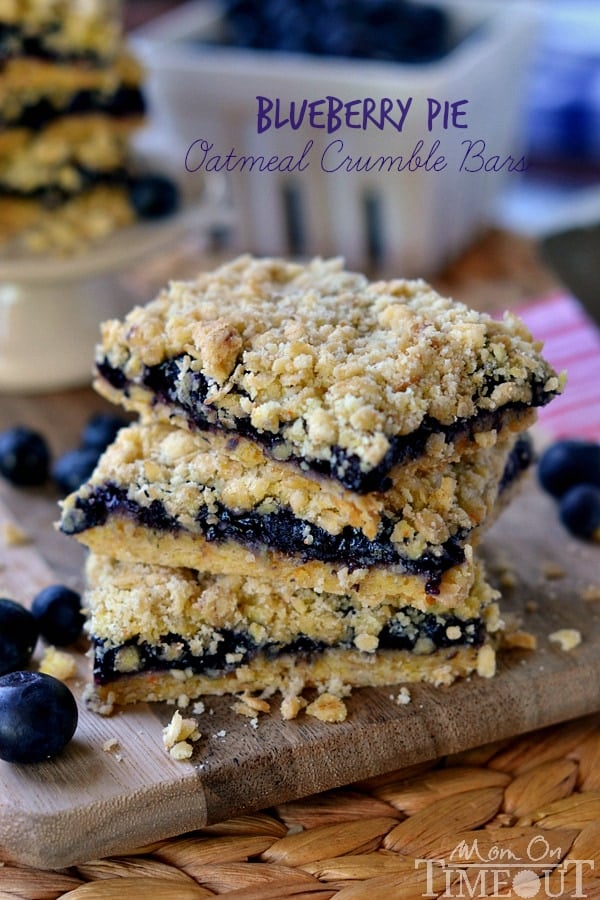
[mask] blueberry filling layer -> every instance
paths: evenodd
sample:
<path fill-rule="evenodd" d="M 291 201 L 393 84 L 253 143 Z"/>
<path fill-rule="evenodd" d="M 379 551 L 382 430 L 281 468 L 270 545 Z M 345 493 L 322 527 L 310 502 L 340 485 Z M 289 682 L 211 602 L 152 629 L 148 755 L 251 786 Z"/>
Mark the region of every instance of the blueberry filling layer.
<path fill-rule="evenodd" d="M 110 94 L 92 90 L 83 90 L 74 94 L 66 105 L 58 107 L 46 98 L 42 98 L 22 108 L 18 116 L 10 119 L 4 118 L 0 115 L 0 127 L 17 127 L 38 130 L 58 117 L 101 113 L 116 118 L 125 118 L 129 116 L 142 116 L 145 111 L 145 100 L 139 87 L 122 85 L 117 90 Z"/>
<path fill-rule="evenodd" d="M 355 650 L 353 633 L 347 639 L 333 645 L 301 634 L 288 643 L 265 642 L 259 645 L 245 632 L 221 629 L 215 631 L 210 642 L 210 647 L 201 654 L 193 652 L 188 641 L 180 636 L 171 634 L 164 636 L 158 645 L 132 639 L 118 646 L 105 646 L 102 640 L 94 638 L 94 678 L 97 684 L 104 684 L 128 673 L 152 670 L 189 669 L 193 672 L 216 676 L 233 670 L 248 663 L 260 654 L 269 662 L 285 654 L 310 659 L 328 649 Z M 480 647 L 485 637 L 485 625 L 481 618 L 460 619 L 454 615 L 437 616 L 420 612 L 407 606 L 379 634 L 379 650 L 413 650 L 418 640 L 429 639 L 431 652 L 438 649 L 465 646 Z"/>
<path fill-rule="evenodd" d="M 390 539 L 394 526 L 393 522 L 385 522 L 375 540 L 370 540 L 358 529 L 346 526 L 339 535 L 332 535 L 318 526 L 296 518 L 289 509 L 281 508 L 275 512 L 262 515 L 254 511 L 237 513 L 219 504 L 209 511 L 204 506 L 196 516 L 197 528 L 207 541 L 214 542 L 235 541 L 249 547 L 266 547 L 309 561 L 330 562 L 347 566 L 350 570 L 374 566 L 397 566 L 409 574 L 425 576 L 428 580 L 427 588 L 430 593 L 436 593 L 443 572 L 463 562 L 465 557 L 461 543 L 466 535 L 462 533 L 454 536 L 443 545 L 441 551 L 428 550 L 417 559 L 408 559 L 400 554 Z M 62 530 L 70 534 L 80 533 L 90 528 L 103 525 L 110 514 L 129 516 L 139 525 L 162 531 L 178 531 L 180 527 L 176 519 L 167 513 L 161 501 L 154 499 L 148 508 L 128 499 L 126 489 L 115 485 L 107 484 L 94 489 L 89 496 L 76 498 L 75 512 L 63 519 Z"/>
<path fill-rule="evenodd" d="M 339 480 L 345 487 L 357 492 L 386 491 L 391 485 L 388 472 L 396 465 L 419 458 L 425 451 L 427 442 L 432 434 L 443 434 L 448 442 L 463 437 L 473 437 L 477 432 L 499 428 L 507 411 L 521 411 L 533 406 L 544 406 L 555 394 L 543 390 L 543 382 L 533 381 L 531 385 L 532 399 L 530 403 L 520 402 L 509 403 L 494 411 L 484 411 L 471 418 L 458 418 L 450 425 L 445 425 L 426 415 L 418 429 L 407 435 L 391 437 L 389 450 L 379 464 L 366 472 L 362 470 L 360 458 L 338 446 L 332 447 L 332 460 L 306 459 L 292 455 L 288 458 L 316 471 Z M 156 402 L 166 403 L 181 411 L 187 418 L 191 425 L 203 430 L 213 427 L 226 427 L 217 417 L 216 411 L 203 403 L 210 386 L 202 373 L 186 371 L 183 386 L 179 358 L 173 358 L 153 367 L 146 367 L 141 383 L 154 393 Z M 252 438 L 272 452 L 286 442 L 285 434 L 258 431 L 247 418 L 238 418 L 234 425 L 236 433 Z M 100 376 L 117 389 L 126 391 L 129 383 L 122 370 L 112 367 L 105 358 L 96 365 Z M 490 395 L 495 385 L 490 378 L 482 391 L 482 396 Z"/>

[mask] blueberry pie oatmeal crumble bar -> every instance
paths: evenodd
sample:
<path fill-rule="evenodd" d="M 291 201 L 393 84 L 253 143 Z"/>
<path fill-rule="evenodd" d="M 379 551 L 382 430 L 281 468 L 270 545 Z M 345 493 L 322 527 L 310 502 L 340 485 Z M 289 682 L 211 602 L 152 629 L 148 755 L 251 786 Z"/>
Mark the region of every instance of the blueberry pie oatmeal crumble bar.
<path fill-rule="evenodd" d="M 63 502 L 61 528 L 91 548 L 88 566 L 89 631 L 93 642 L 97 692 L 123 703 L 217 693 L 281 691 L 288 708 L 305 686 L 340 696 L 354 687 L 420 681 L 443 685 L 472 672 L 491 678 L 495 670 L 495 643 L 502 625 L 494 592 L 474 552 L 480 535 L 510 499 L 532 457 L 525 431 L 536 418 L 535 410 L 561 391 L 562 384 L 521 322 L 511 315 L 499 322 L 440 296 L 422 281 L 369 282 L 364 276 L 344 271 L 340 261 L 316 259 L 304 265 L 245 256 L 192 282 L 171 284 L 154 302 L 132 311 L 124 321 L 106 322 L 97 356 L 97 390 L 140 415 L 105 452 L 90 480 Z"/>
<path fill-rule="evenodd" d="M 250 562 L 254 572 L 264 578 L 275 576 L 305 586 L 337 593 L 360 588 L 361 594 L 402 593 L 413 605 L 425 608 L 431 594 L 454 606 L 471 587 L 473 564 L 465 549 L 482 526 L 489 524 L 511 483 L 517 480 L 530 458 L 528 445 L 511 437 L 438 469 L 425 468 L 418 462 L 405 465 L 403 478 L 384 493 L 355 494 L 336 481 L 306 476 L 299 468 L 270 459 L 260 444 L 220 432 L 190 432 L 161 423 L 123 428 L 100 462 L 91 480 L 63 503 L 62 531 L 76 535 L 96 552 L 107 554 L 119 543 L 121 558 L 206 570 L 219 574 L 242 570 Z"/>
<path fill-rule="evenodd" d="M 523 323 L 510 314 L 501 323 L 437 294 L 423 281 L 369 282 L 365 276 L 344 271 L 340 260 L 315 260 L 307 265 L 242 257 L 211 274 L 203 274 L 194 282 L 173 282 L 152 304 L 133 310 L 124 321 L 106 322 L 97 359 L 97 389 L 110 399 L 153 419 L 157 417 L 200 429 L 222 429 L 247 436 L 264 445 L 272 456 L 335 479 L 357 493 L 387 489 L 406 460 L 424 457 L 431 463 L 459 455 L 468 443 L 492 443 L 501 427 L 522 431 L 533 422 L 533 408 L 548 403 L 560 388 L 558 376 L 542 358 Z"/>
<path fill-rule="evenodd" d="M 117 703 L 171 699 L 181 696 L 279 690 L 283 696 L 292 696 L 305 686 L 327 691 L 340 686 L 383 685 L 400 681 L 424 681 L 441 686 L 476 670 L 500 622 L 495 597 L 477 566 L 474 585 L 460 613 L 433 602 L 428 613 L 406 605 L 397 596 L 383 596 L 378 600 L 365 600 L 358 591 L 336 595 L 290 586 L 275 576 L 268 581 L 241 575 L 216 576 L 187 569 L 119 562 L 92 554 L 87 563 L 91 617 L 89 627 L 94 641 L 94 673 L 100 697 L 112 692 Z"/>

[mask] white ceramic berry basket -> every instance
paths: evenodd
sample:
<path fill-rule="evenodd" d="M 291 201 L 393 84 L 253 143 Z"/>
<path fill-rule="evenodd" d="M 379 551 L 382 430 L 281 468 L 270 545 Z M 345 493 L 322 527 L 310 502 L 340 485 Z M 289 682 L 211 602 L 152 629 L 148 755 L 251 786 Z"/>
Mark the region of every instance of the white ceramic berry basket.
<path fill-rule="evenodd" d="M 178 165 L 183 169 L 188 147 L 202 139 L 214 145 L 214 153 L 235 148 L 238 153 L 284 157 L 298 152 L 310 139 L 316 140 L 310 167 L 301 173 L 236 172 L 205 177 L 227 178 L 237 214 L 236 248 L 263 254 L 342 254 L 352 267 L 376 267 L 387 274 L 429 275 L 462 249 L 477 230 L 488 222 L 498 194 L 511 175 L 505 171 L 472 173 L 456 171 L 465 152 L 459 140 L 465 135 L 485 141 L 488 155 L 519 157 L 519 100 L 537 18 L 535 8 L 516 0 L 440 0 L 450 13 L 456 48 L 442 60 L 422 66 L 307 56 L 239 49 L 199 42 L 218 38 L 223 23 L 216 2 L 190 2 L 144 27 L 132 39 L 149 72 L 148 87 L 156 124 L 171 133 L 178 148 Z M 347 100 L 356 98 L 413 97 L 413 110 L 424 110 L 428 98 L 469 101 L 469 131 L 440 135 L 449 164 L 445 172 L 324 173 L 318 163 L 319 133 L 305 123 L 296 131 L 257 134 L 257 95 L 289 101 L 331 95 Z M 347 129 L 331 137 L 343 137 L 345 153 L 353 157 L 408 152 L 420 138 L 429 138 L 420 113 L 408 116 L 401 135 Z"/>

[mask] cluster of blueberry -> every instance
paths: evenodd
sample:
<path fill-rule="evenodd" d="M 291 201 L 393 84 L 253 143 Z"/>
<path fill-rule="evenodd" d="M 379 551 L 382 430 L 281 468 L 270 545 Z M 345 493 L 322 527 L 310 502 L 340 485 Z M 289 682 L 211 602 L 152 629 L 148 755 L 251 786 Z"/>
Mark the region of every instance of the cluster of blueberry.
<path fill-rule="evenodd" d="M 549 447 L 544 453 L 539 461 L 538 474 L 542 487 L 557 500 L 561 520 L 565 527 L 576 537 L 600 541 L 600 444 L 573 440 L 561 440 Z"/>
<path fill-rule="evenodd" d="M 14 763 L 31 763 L 51 758 L 61 751 L 75 733 L 78 717 L 76 701 L 68 687 L 54 677 L 25 669 L 40 636 L 55 647 L 72 645 L 80 636 L 84 621 L 79 594 L 62 585 L 52 585 L 39 593 L 34 599 L 30 611 L 12 600 L 0 597 L 0 758 Z M 81 446 L 65 454 L 52 463 L 50 450 L 44 437 L 34 430 L 19 425 L 0 434 L 0 474 L 13 484 L 19 486 L 43 485 L 51 476 L 63 494 L 74 490 L 91 475 L 101 453 L 114 439 L 118 430 L 127 423 L 123 418 L 109 414 L 97 414 L 89 419 L 81 434 Z"/>
<path fill-rule="evenodd" d="M 15 763 L 32 763 L 52 758 L 63 749 L 73 736 L 78 722 L 77 706 L 73 695 L 66 685 L 52 676 L 23 669 L 28 665 L 39 636 L 55 646 L 67 646 L 74 643 L 80 636 L 84 621 L 79 594 L 63 585 L 50 585 L 35 596 L 30 611 L 13 600 L 0 597 L 0 759 Z"/>
<path fill-rule="evenodd" d="M 426 63 L 442 57 L 450 51 L 449 23 L 447 13 L 437 6 L 411 2 L 405 0 L 302 0 L 224 0 L 225 42 L 233 46 L 341 57 L 361 58 L 409 63 Z"/>
<path fill-rule="evenodd" d="M 50 476 L 60 491 L 65 494 L 75 490 L 90 477 L 101 454 L 114 439 L 119 429 L 128 423 L 124 418 L 113 414 L 98 413 L 91 417 L 83 429 L 79 447 L 62 455 L 52 464 L 50 451 L 44 437 L 36 431 L 23 426 L 17 426 L 0 434 L 0 474 L 15 486 L 38 486 L 44 484 Z"/>

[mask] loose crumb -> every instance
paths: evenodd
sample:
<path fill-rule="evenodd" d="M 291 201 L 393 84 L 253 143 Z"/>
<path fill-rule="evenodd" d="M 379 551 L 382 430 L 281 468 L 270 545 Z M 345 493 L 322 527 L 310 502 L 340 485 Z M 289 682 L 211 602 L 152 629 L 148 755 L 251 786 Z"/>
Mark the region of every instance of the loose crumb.
<path fill-rule="evenodd" d="M 115 737 L 111 737 L 103 743 L 102 748 L 104 752 L 111 753 L 118 762 L 120 762 L 124 759 L 120 751 L 120 746 L 119 742 Z"/>
<path fill-rule="evenodd" d="M 18 526 L 11 522 L 5 522 L 2 527 L 2 535 L 4 543 L 7 547 L 13 547 L 26 545 L 33 542 L 31 536 L 25 531 Z"/>
<path fill-rule="evenodd" d="M 538 612 L 539 608 L 539 603 L 534 600 L 529 600 L 525 605 L 525 611 L 528 613 L 534 613 Z"/>
<path fill-rule="evenodd" d="M 489 644 L 481 647 L 478 652 L 477 659 L 477 674 L 482 677 L 487 678 L 491 678 L 495 675 L 496 667 L 496 659 L 494 650 Z"/>
<path fill-rule="evenodd" d="M 390 694 L 390 698 L 398 705 L 406 705 L 410 704 L 412 698 L 408 688 L 402 686 L 396 696 Z"/>
<path fill-rule="evenodd" d="M 581 633 L 576 629 L 560 629 L 549 635 L 549 640 L 560 645 L 561 649 L 565 651 L 569 651 L 578 646 L 582 642 Z"/>
<path fill-rule="evenodd" d="M 307 701 L 303 698 L 299 696 L 287 696 L 281 701 L 280 710 L 281 715 L 284 720 L 292 720 L 296 718 L 301 710 L 307 706 Z"/>
<path fill-rule="evenodd" d="M 53 676 L 61 681 L 66 681 L 75 676 L 77 671 L 76 661 L 74 656 L 67 652 L 58 649 L 51 645 L 46 648 L 38 668 L 41 673 Z"/>
<path fill-rule="evenodd" d="M 200 700 L 194 703 L 192 707 L 192 712 L 196 715 L 202 715 L 205 711 L 205 704 Z"/>
<path fill-rule="evenodd" d="M 542 571 L 545 578 L 549 580 L 557 580 L 565 577 L 566 573 L 563 567 L 554 562 L 548 562 L 544 564 Z"/>
<path fill-rule="evenodd" d="M 318 697 L 306 707 L 306 714 L 312 716 L 324 722 L 344 722 L 347 716 L 347 708 L 344 702 L 340 698 L 326 692 Z"/>
<path fill-rule="evenodd" d="M 537 639 L 535 635 L 524 630 L 516 630 L 505 634 L 502 636 L 502 646 L 506 648 L 515 649 L 522 649 L 535 650 L 537 647 Z"/>
<path fill-rule="evenodd" d="M 499 583 L 502 588 L 507 589 L 511 589 L 515 587 L 517 583 L 517 579 L 514 572 L 510 569 L 506 569 L 501 572 L 499 576 Z"/>
<path fill-rule="evenodd" d="M 581 591 L 581 595 L 582 599 L 587 602 L 591 602 L 600 601 L 600 584 L 595 584 L 593 585 L 589 585 Z"/>
<path fill-rule="evenodd" d="M 172 746 L 169 750 L 169 753 L 172 758 L 178 760 L 185 760 L 190 758 L 193 752 L 192 744 L 187 741 L 179 741 Z"/>
<path fill-rule="evenodd" d="M 114 692 L 109 691 L 106 698 L 102 699 L 94 689 L 92 685 L 87 684 L 83 692 L 82 698 L 85 704 L 86 708 L 95 713 L 106 717 L 111 716 L 114 710 L 115 696 Z"/>
<path fill-rule="evenodd" d="M 176 709 L 170 722 L 162 731 L 163 739 L 163 744 L 173 758 L 179 760 L 187 759 L 191 757 L 193 750 L 191 742 L 197 741 L 201 736 L 195 719 L 188 718 L 184 719 Z"/>
<path fill-rule="evenodd" d="M 259 697 L 255 697 L 249 694 L 245 693 L 239 699 L 231 708 L 238 714 L 252 719 L 256 717 L 257 713 L 270 713 L 270 704 L 265 700 Z"/>

